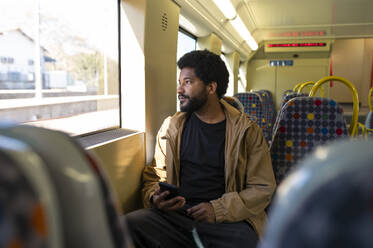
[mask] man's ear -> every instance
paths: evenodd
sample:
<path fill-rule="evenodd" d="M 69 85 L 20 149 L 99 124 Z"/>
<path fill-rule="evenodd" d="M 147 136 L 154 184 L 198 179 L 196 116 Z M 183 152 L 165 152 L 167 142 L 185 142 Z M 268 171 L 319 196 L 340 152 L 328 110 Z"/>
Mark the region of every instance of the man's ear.
<path fill-rule="evenodd" d="M 208 93 L 212 95 L 215 93 L 216 93 L 217 87 L 217 83 L 213 81 L 208 85 Z"/>

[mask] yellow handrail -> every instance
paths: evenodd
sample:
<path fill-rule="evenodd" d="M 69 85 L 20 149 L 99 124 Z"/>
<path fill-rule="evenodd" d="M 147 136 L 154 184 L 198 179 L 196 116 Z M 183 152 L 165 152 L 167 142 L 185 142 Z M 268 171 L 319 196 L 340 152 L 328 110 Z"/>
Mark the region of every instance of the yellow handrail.
<path fill-rule="evenodd" d="M 309 82 L 302 83 L 299 87 L 297 92 L 300 93 L 301 93 L 301 92 L 305 86 L 312 85 L 314 85 L 316 83 L 312 81 L 307 81 Z"/>
<path fill-rule="evenodd" d="M 304 83 L 299 87 L 298 92 L 299 93 L 301 93 L 304 87 L 309 86 L 311 86 L 311 88 L 312 90 L 312 87 L 315 83 L 316 82 L 310 81 Z M 322 97 L 324 97 L 324 91 L 322 87 L 320 88 L 321 96 Z"/>
<path fill-rule="evenodd" d="M 331 81 L 339 81 L 343 83 L 351 90 L 353 97 L 353 113 L 352 118 L 349 129 L 349 133 L 352 138 L 356 133 L 358 125 L 359 104 L 358 95 L 357 91 L 353 84 L 349 81 L 348 80 L 341 77 L 335 76 L 328 76 L 321 79 L 317 82 L 316 82 L 311 91 L 309 95 L 311 97 L 315 96 L 316 93 L 319 87 L 326 82 Z"/>
<path fill-rule="evenodd" d="M 373 88 L 373 86 L 369 91 L 368 98 L 369 96 L 368 100 L 369 98 L 369 107 L 371 112 L 373 112 L 372 100 L 371 97 L 372 99 Z"/>
<path fill-rule="evenodd" d="M 296 84 L 293 89 L 294 92 L 298 90 L 296 89 L 301 86 L 303 83 L 304 82 L 299 82 L 301 83 Z"/>

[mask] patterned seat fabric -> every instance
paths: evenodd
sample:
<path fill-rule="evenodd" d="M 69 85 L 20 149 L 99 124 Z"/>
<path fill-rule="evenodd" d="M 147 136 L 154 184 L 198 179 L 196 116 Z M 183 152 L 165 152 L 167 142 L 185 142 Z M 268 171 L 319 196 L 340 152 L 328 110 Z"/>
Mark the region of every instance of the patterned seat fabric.
<path fill-rule="evenodd" d="M 289 93 L 283 96 L 282 100 L 280 104 L 280 111 L 284 105 L 291 99 L 295 97 L 306 96 L 308 96 L 308 94 L 302 93 L 292 92 L 294 93 Z"/>
<path fill-rule="evenodd" d="M 0 231 L 0 247 L 28 247 L 30 248 L 47 247 L 47 227 L 44 211 L 38 197 L 29 182 L 20 169 L 5 155 L 0 153 Z"/>
<path fill-rule="evenodd" d="M 281 98 L 281 103 L 285 97 L 290 94 L 296 93 L 298 93 L 292 90 L 288 90 L 284 91 L 284 92 Z"/>
<path fill-rule="evenodd" d="M 224 96 L 223 99 L 228 103 L 237 109 L 241 112 L 244 113 L 244 108 L 242 104 L 236 97 L 228 96 Z"/>
<path fill-rule="evenodd" d="M 306 97 L 307 95 L 303 93 L 299 93 L 288 91 L 287 90 L 284 94 L 280 104 L 279 110 L 277 114 L 273 125 L 272 133 L 273 135 L 275 131 L 275 127 L 278 125 L 279 119 L 279 117 L 282 111 L 284 105 L 291 99 L 296 98 L 294 97 L 299 97 L 301 96 Z"/>
<path fill-rule="evenodd" d="M 271 92 L 267 90 L 259 90 L 258 93 L 261 94 L 262 97 L 264 101 L 264 112 L 269 123 L 269 127 L 272 129 L 274 123 L 276 118 L 276 109 Z"/>
<path fill-rule="evenodd" d="M 260 127 L 267 142 L 271 139 L 271 125 L 268 125 L 268 121 L 264 112 L 263 100 L 259 93 L 253 92 L 249 92 L 251 93 L 245 92 L 247 93 L 239 93 L 235 94 L 235 97 L 238 98 L 244 107 L 244 112 L 255 119 L 259 127 Z"/>
<path fill-rule="evenodd" d="M 273 167 L 277 183 L 279 184 L 292 168 L 303 156 L 311 151 L 318 145 L 323 144 L 330 140 L 348 136 L 348 134 L 342 108 L 333 100 L 325 98 L 313 97 L 296 97 L 287 102 L 279 113 L 278 119 L 275 125 L 274 133 L 270 149 Z"/>

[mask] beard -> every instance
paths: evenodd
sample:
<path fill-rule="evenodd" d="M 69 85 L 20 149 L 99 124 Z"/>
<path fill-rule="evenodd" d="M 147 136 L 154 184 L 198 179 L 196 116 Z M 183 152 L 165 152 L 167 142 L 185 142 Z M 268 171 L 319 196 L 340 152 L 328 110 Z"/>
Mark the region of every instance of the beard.
<path fill-rule="evenodd" d="M 207 101 L 207 94 L 208 96 L 206 89 L 203 89 L 203 90 L 201 93 L 194 97 L 192 97 L 185 95 L 180 95 L 187 99 L 187 102 L 184 106 L 180 105 L 180 111 L 183 112 L 191 113 L 196 111 L 200 109 L 203 105 L 204 106 Z"/>

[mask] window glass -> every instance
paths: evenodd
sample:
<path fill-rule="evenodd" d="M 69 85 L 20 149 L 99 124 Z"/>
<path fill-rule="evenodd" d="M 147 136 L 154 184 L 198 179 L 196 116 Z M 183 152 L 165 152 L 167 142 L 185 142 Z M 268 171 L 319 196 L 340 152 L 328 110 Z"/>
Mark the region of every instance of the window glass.
<path fill-rule="evenodd" d="M 179 30 L 178 35 L 177 57 L 177 59 L 178 61 L 180 57 L 186 53 L 191 51 L 196 50 L 196 39 L 192 36 L 183 31 Z"/>
<path fill-rule="evenodd" d="M 196 39 L 190 35 L 183 31 L 180 31 L 179 29 L 178 36 L 177 56 L 177 61 L 181 57 L 186 53 L 191 51 L 196 50 Z M 180 71 L 177 67 L 177 80 L 179 77 Z M 179 102 L 177 99 L 177 109 L 179 112 Z"/>
<path fill-rule="evenodd" d="M 0 112 L 1 120 L 6 120 L 61 130 L 76 135 L 92 132 L 103 129 L 119 126 L 118 29 L 118 0 L 113 0 L 1 0 L 0 5 Z"/>

